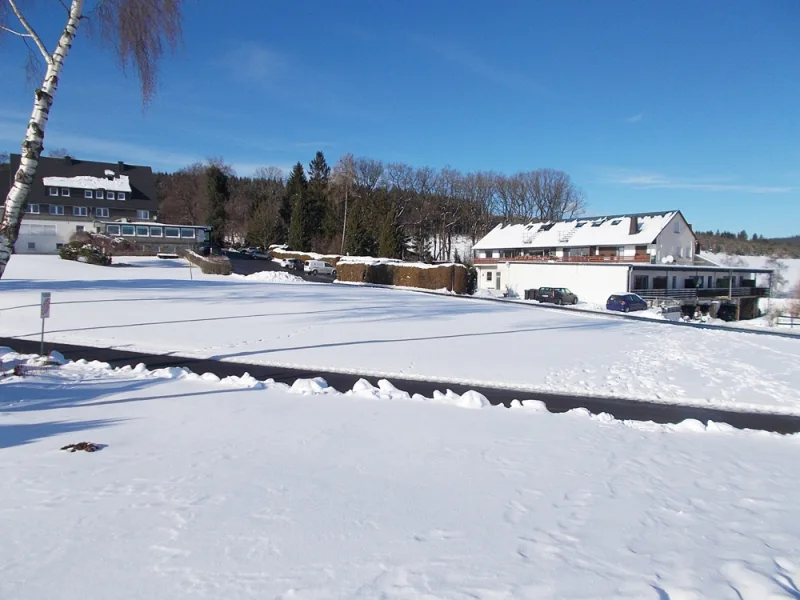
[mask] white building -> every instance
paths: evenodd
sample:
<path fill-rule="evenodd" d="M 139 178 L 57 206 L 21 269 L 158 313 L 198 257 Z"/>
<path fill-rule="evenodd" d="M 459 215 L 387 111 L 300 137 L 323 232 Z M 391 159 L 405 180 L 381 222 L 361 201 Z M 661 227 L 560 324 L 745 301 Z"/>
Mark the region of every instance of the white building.
<path fill-rule="evenodd" d="M 474 263 L 478 273 L 478 289 L 524 297 L 527 290 L 543 287 L 567 287 L 585 301 L 604 304 L 610 295 L 632 291 L 650 300 L 669 298 L 680 302 L 705 304 L 723 298 L 742 306 L 743 313 L 754 316 L 757 298 L 768 295 L 768 289 L 756 287 L 755 273 L 772 273 L 768 270 L 720 267 L 698 257 L 698 244 L 691 227 L 679 211 L 660 212 L 571 219 L 560 221 L 497 226 L 473 247 Z"/>

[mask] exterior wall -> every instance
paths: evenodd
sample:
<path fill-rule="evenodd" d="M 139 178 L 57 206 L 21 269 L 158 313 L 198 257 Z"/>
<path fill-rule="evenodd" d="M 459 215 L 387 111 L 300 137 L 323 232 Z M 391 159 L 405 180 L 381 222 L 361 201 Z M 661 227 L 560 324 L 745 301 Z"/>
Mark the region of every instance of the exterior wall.
<path fill-rule="evenodd" d="M 19 237 L 15 245 L 15 252 L 21 254 L 56 254 L 60 245 L 68 242 L 71 235 L 76 232 L 78 227 L 83 227 L 85 231 L 95 232 L 95 227 L 92 220 L 84 218 L 77 218 L 73 220 L 66 217 L 50 219 L 40 217 L 35 219 L 25 216 L 22 220 Z M 35 232 L 37 230 L 45 230 L 41 233 Z M 29 244 L 35 244 L 32 249 Z"/>
<path fill-rule="evenodd" d="M 605 265 L 546 263 L 540 264 L 500 263 L 496 265 L 477 265 L 479 289 L 496 291 L 497 274 L 500 274 L 500 291 L 505 291 L 507 285 L 519 296 L 524 297 L 524 290 L 542 287 L 566 287 L 578 295 L 581 301 L 604 304 L 611 294 L 628 291 L 628 281 L 629 265 Z M 486 276 L 489 272 L 493 273 L 490 281 Z"/>
<path fill-rule="evenodd" d="M 658 236 L 655 246 L 656 254 L 656 262 L 661 263 L 662 259 L 668 256 L 673 256 L 675 260 L 675 264 L 680 264 L 689 265 L 693 264 L 695 244 L 696 240 L 695 236 L 686 222 L 680 214 L 676 214 L 673 218 Z M 674 231 L 677 223 L 679 232 Z M 678 248 L 680 248 L 680 254 L 678 254 Z"/>

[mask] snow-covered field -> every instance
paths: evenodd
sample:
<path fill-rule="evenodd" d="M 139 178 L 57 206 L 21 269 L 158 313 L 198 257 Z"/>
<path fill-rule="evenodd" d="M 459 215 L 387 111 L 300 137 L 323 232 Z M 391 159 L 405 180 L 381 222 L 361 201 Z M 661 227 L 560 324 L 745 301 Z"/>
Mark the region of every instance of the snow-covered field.
<path fill-rule="evenodd" d="M 320 600 L 333 598 L 436 599 L 682 599 L 757 600 L 800 597 L 800 481 L 797 477 L 800 438 L 687 423 L 672 427 L 618 422 L 579 411 L 554 416 L 539 407 L 464 409 L 447 402 L 411 401 L 395 391 L 380 396 L 374 389 L 343 396 L 310 381 L 289 388 L 245 379 L 219 381 L 174 370 L 148 372 L 142 368 L 113 371 L 100 364 L 72 364 L 40 377 L 0 379 L 0 571 L 0 598 L 34 600 L 179 598 Z M 85 440 L 104 446 L 98 453 L 61 453 L 60 447 Z"/>
<path fill-rule="evenodd" d="M 367 287 L 324 284 L 264 283 L 245 278 L 200 275 L 195 268 L 193 281 L 184 262 L 153 259 L 124 259 L 133 266 L 105 268 L 70 262 L 47 256 L 14 255 L 0 284 L 0 335 L 39 338 L 39 292 L 53 292 L 52 316 L 47 322 L 47 340 L 229 360 L 373 374 L 391 378 L 403 377 L 519 387 L 530 390 L 613 396 L 800 414 L 800 340 L 723 331 L 709 331 L 508 304 Z"/>

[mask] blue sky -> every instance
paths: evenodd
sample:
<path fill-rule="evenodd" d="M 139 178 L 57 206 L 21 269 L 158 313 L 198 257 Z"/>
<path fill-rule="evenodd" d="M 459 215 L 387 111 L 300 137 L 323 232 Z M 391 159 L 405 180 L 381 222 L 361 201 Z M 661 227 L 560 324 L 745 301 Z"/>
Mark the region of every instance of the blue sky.
<path fill-rule="evenodd" d="M 289 167 L 299 159 L 306 165 L 319 149 L 334 163 L 343 152 L 417 165 L 511 172 L 546 167 L 565 170 L 586 193 L 591 214 L 680 208 L 696 229 L 731 229 L 778 236 L 800 233 L 800 3 L 793 0 L 768 1 L 573 2 L 408 0 L 349 1 L 336 8 L 324 2 L 274 3 L 257 0 L 230 0 L 231 14 L 220 14 L 210 2 L 187 2 L 183 48 L 163 61 L 158 92 L 148 110 L 143 112 L 137 81 L 121 73 L 112 57 L 81 31 L 68 60 L 48 128 L 46 147 L 66 147 L 77 157 L 146 164 L 169 171 L 212 156 L 222 157 L 245 176 L 259 166 Z M 33 96 L 24 78 L 22 46 L 6 37 L 0 46 L 0 148 L 17 151 Z M 61 12 L 48 4 L 34 19 L 47 39 L 54 40 Z"/>

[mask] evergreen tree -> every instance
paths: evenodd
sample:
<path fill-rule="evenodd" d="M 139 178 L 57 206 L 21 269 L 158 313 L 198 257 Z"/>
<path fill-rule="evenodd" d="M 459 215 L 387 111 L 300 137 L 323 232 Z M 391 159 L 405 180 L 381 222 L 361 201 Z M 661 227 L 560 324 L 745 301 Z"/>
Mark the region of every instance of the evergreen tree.
<path fill-rule="evenodd" d="M 377 246 L 375 238 L 367 224 L 362 210 L 353 210 L 348 219 L 347 230 L 346 251 L 348 255 L 355 256 L 374 256 Z"/>
<path fill-rule="evenodd" d="M 404 236 L 399 226 L 397 225 L 394 211 L 389 211 L 384 217 L 381 225 L 380 236 L 378 242 L 378 254 L 380 257 L 393 258 L 402 258 L 404 242 Z"/>
<path fill-rule="evenodd" d="M 325 218 L 329 208 L 329 182 L 331 171 L 322 152 L 318 151 L 309 166 L 308 203 L 308 212 L 306 219 L 307 235 L 314 243 L 314 250 L 319 251 L 323 250 L 325 231 L 324 233 Z"/>
<path fill-rule="evenodd" d="M 302 165 L 299 161 L 293 169 L 286 186 L 286 190 L 288 201 L 292 207 L 288 238 L 289 247 L 294 250 L 303 251 L 309 250 L 310 238 L 308 223 L 309 207 L 308 182 Z"/>
<path fill-rule="evenodd" d="M 206 170 L 206 181 L 208 200 L 208 217 L 206 220 L 206 224 L 212 227 L 211 236 L 211 241 L 218 245 L 222 245 L 225 239 L 226 229 L 228 220 L 227 207 L 230 196 L 228 177 L 218 165 L 211 165 Z"/>

